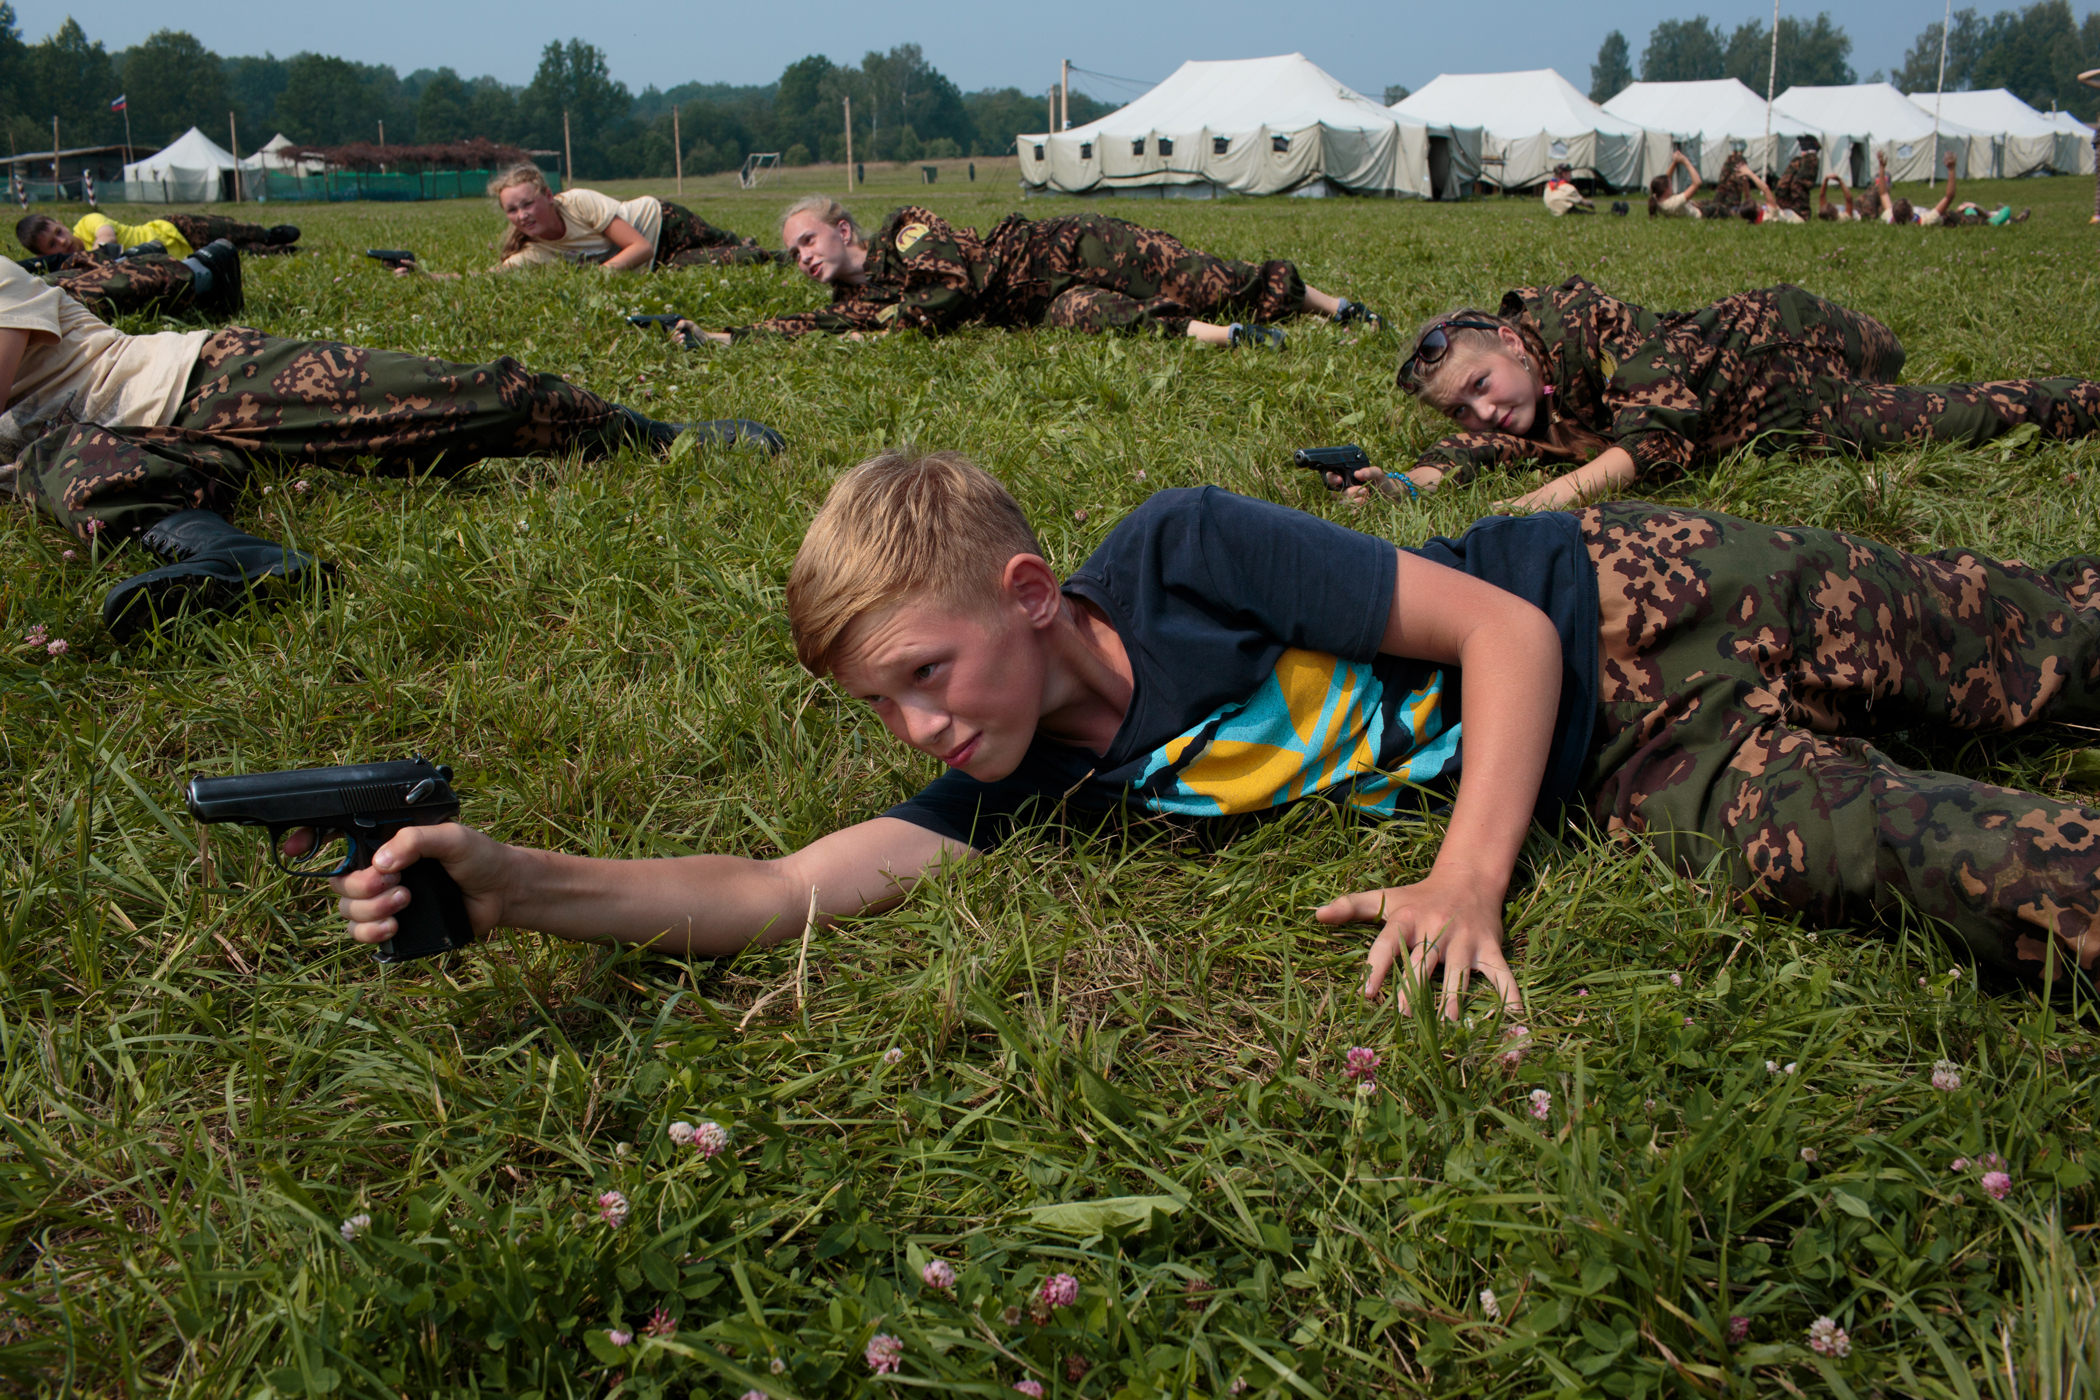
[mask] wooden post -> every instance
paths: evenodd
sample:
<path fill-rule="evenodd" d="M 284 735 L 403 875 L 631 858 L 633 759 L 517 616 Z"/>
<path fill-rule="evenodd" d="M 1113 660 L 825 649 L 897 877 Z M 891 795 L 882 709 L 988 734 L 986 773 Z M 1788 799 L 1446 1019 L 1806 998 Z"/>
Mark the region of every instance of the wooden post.
<path fill-rule="evenodd" d="M 384 131 L 384 124 L 383 120 L 377 120 L 378 144 L 381 148 L 385 147 L 386 143 Z"/>
<path fill-rule="evenodd" d="M 1046 133 L 1054 133 L 1059 129 L 1057 123 L 1057 87 L 1053 85 L 1048 91 L 1047 104 Z"/>
<path fill-rule="evenodd" d="M 244 202 L 245 197 L 239 162 L 237 124 L 234 112 L 229 111 L 229 131 L 234 161 L 234 197 L 236 203 Z"/>
<path fill-rule="evenodd" d="M 565 166 L 564 185 L 566 189 L 574 186 L 573 155 L 570 130 L 570 121 L 568 109 L 564 109 L 563 117 L 564 133 L 564 162 Z"/>
<path fill-rule="evenodd" d="M 1069 130 L 1071 126 L 1069 110 L 1069 84 L 1070 60 L 1062 60 L 1060 88 L 1060 103 L 1062 122 L 1061 130 Z"/>
<path fill-rule="evenodd" d="M 54 113 L 53 122 L 53 157 L 54 187 L 54 202 L 58 199 L 62 192 L 56 187 L 62 184 L 60 170 L 60 156 L 59 117 Z"/>
<path fill-rule="evenodd" d="M 854 170 L 853 139 L 850 96 L 843 98 L 845 127 L 847 182 L 847 187 L 850 194 L 854 188 Z"/>
<path fill-rule="evenodd" d="M 679 110 L 678 106 L 674 103 L 672 114 L 673 115 L 674 155 L 676 175 L 676 191 L 681 198 L 683 195 L 682 154 L 682 141 Z"/>

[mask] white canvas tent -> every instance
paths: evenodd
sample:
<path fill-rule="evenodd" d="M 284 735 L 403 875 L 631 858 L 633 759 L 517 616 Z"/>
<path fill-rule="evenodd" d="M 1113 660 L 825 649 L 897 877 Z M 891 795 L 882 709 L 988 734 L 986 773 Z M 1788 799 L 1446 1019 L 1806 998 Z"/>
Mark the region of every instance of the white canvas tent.
<path fill-rule="evenodd" d="M 1742 151 L 1754 168 L 1770 177 L 1783 170 L 1798 152 L 1798 138 L 1806 134 L 1821 138 L 1824 133 L 1775 110 L 1768 115 L 1765 99 L 1739 80 L 1731 77 L 1717 80 L 1670 82 L 1634 82 L 1602 106 L 1606 112 L 1651 130 L 1667 132 L 1709 184 L 1719 181 L 1722 166 L 1731 152 Z"/>
<path fill-rule="evenodd" d="M 1935 144 L 1933 117 L 1885 82 L 1838 86 L 1794 86 L 1780 93 L 1774 109 L 1825 133 L 1826 163 L 1842 158 L 1845 147 L 1856 147 L 1851 170 L 1838 169 L 1855 187 L 1870 184 L 1876 174 L 1875 154 L 1886 154 L 1891 181 L 1937 181 L 1943 174 L 1941 155 L 1950 152 L 1956 156 L 1956 173 L 1963 178 L 1986 178 L 1995 170 L 1994 138 L 1943 117 Z"/>
<path fill-rule="evenodd" d="M 2095 174 L 2095 154 L 2093 144 L 2094 128 L 2083 123 L 2068 113 L 2054 111 L 2043 115 L 2059 133 L 2058 168 L 2066 172 L 2090 175 Z"/>
<path fill-rule="evenodd" d="M 125 202 L 139 203 L 191 203 L 214 202 L 234 197 L 229 175 L 238 168 L 232 156 L 193 126 L 162 151 L 124 167 Z"/>
<path fill-rule="evenodd" d="M 296 160 L 283 156 L 283 152 L 295 146 L 281 131 L 250 155 L 240 159 L 239 165 L 243 171 L 275 172 L 293 175 L 321 175 L 326 171 L 325 162 L 317 159 Z"/>
<path fill-rule="evenodd" d="M 1543 182 L 1557 164 L 1569 164 L 1578 176 L 1588 176 L 1618 188 L 1638 187 L 1669 165 L 1669 135 L 1613 115 L 1586 98 L 1554 70 L 1550 69 L 1484 74 L 1443 74 L 1390 109 L 1428 123 L 1433 128 L 1483 128 L 1481 179 L 1505 189 L 1519 189 Z"/>
<path fill-rule="evenodd" d="M 1910 94 L 1912 102 L 1930 117 L 1937 103 L 1943 123 L 1949 119 L 1998 138 L 1998 167 L 1993 173 L 2002 178 L 2048 173 L 2075 173 L 2078 167 L 2074 153 L 2069 166 L 2058 165 L 2059 146 L 2063 132 L 2042 113 L 2002 87 L 1990 90 Z M 1971 176 L 1981 175 L 1972 168 Z"/>
<path fill-rule="evenodd" d="M 1032 187 L 1066 193 L 1115 192 L 1206 197 L 1220 189 L 1247 194 L 1352 192 L 1430 197 L 1429 130 L 1420 122 L 1397 119 L 1383 107 L 1349 89 L 1302 55 L 1294 54 L 1258 59 L 1185 62 L 1174 74 L 1134 102 L 1094 122 L 1062 132 L 1017 137 L 1021 178 Z"/>

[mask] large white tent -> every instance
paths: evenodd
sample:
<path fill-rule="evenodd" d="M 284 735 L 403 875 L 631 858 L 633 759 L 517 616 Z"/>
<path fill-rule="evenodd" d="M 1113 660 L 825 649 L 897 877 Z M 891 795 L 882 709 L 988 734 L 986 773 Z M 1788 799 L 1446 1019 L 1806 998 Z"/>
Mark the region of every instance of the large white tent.
<path fill-rule="evenodd" d="M 326 170 L 325 162 L 318 159 L 296 160 L 288 157 L 283 153 L 296 147 L 294 143 L 280 131 L 250 155 L 240 159 L 239 164 L 244 171 L 273 172 L 296 175 L 320 175 Z"/>
<path fill-rule="evenodd" d="M 1997 175 L 2004 178 L 2040 173 L 2075 173 L 2078 166 L 2074 152 L 2069 166 L 2058 165 L 2062 132 L 2048 117 L 2003 87 L 1985 90 L 1909 94 L 1913 103 L 1930 116 L 1937 105 L 1940 117 L 1999 138 Z M 1972 178 L 1983 174 L 1971 168 Z"/>
<path fill-rule="evenodd" d="M 2067 173 L 2095 174 L 2094 128 L 2083 123 L 2068 113 L 2053 110 L 2044 116 L 2059 133 L 2058 167 Z"/>
<path fill-rule="evenodd" d="M 1777 96 L 1775 108 L 1825 134 L 1826 164 L 1841 159 L 1847 146 L 1858 148 L 1850 171 L 1839 169 L 1855 186 L 1870 183 L 1876 174 L 1875 154 L 1886 154 L 1891 181 L 1937 181 L 1942 175 L 1941 155 L 1955 154 L 1957 175 L 1987 177 L 1995 170 L 1994 139 L 1943 117 L 1936 142 L 1933 118 L 1886 82 L 1835 86 L 1793 86 Z"/>
<path fill-rule="evenodd" d="M 1118 192 L 1205 197 L 1221 189 L 1246 194 L 1323 194 L 1338 191 L 1430 197 L 1429 130 L 1422 122 L 1397 118 L 1381 105 L 1351 90 L 1299 53 L 1258 59 L 1185 62 L 1174 74 L 1128 106 L 1083 126 L 1055 133 L 1017 137 L 1021 178 L 1031 186 L 1066 193 Z"/>
<path fill-rule="evenodd" d="M 136 203 L 202 203 L 228 199 L 233 192 L 225 177 L 238 169 L 234 157 L 193 126 L 162 151 L 124 167 L 125 201 Z"/>
<path fill-rule="evenodd" d="M 1668 167 L 1670 152 L 1669 134 L 1615 116 L 1590 101 L 1553 69 L 1481 74 L 1443 74 L 1390 109 L 1438 128 L 1482 128 L 1482 180 L 1506 189 L 1519 189 L 1544 181 L 1558 164 L 1567 163 L 1578 176 L 1588 176 L 1618 188 L 1636 187 Z"/>
<path fill-rule="evenodd" d="M 1714 80 L 1669 82 L 1634 82 L 1602 106 L 1606 112 L 1650 130 L 1664 131 L 1683 149 L 1705 182 L 1717 182 L 1728 154 L 1743 151 L 1753 168 L 1772 176 L 1784 169 L 1798 151 L 1798 138 L 1805 135 L 1823 136 L 1821 131 L 1775 110 L 1768 113 L 1766 100 L 1735 77 Z"/>

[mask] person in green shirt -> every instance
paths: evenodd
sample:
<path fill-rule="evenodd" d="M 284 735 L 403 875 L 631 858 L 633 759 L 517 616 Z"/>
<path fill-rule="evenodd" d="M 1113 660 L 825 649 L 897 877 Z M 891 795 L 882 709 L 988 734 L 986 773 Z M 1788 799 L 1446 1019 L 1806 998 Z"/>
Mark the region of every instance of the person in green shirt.
<path fill-rule="evenodd" d="M 104 244 L 128 251 L 149 242 L 164 243 L 169 256 L 179 260 L 214 241 L 226 240 L 245 254 L 290 252 L 301 236 L 298 227 L 290 225 L 267 227 L 215 215 L 173 213 L 135 225 L 119 224 L 98 212 L 90 212 L 69 228 L 55 217 L 39 213 L 26 215 L 17 223 L 18 242 L 33 255 L 58 256 L 82 253 Z"/>

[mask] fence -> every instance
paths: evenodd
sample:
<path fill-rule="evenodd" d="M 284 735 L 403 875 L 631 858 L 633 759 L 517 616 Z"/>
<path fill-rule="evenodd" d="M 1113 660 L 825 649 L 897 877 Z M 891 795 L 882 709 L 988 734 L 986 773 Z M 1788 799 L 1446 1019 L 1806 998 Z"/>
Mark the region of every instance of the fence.
<path fill-rule="evenodd" d="M 330 171 L 313 176 L 286 172 L 244 173 L 249 198 L 273 201 L 303 201 L 334 202 L 357 201 L 395 202 L 482 197 L 493 170 L 433 170 L 417 172 L 381 173 Z M 558 192 L 562 186 L 558 175 L 548 173 L 548 184 Z"/>

